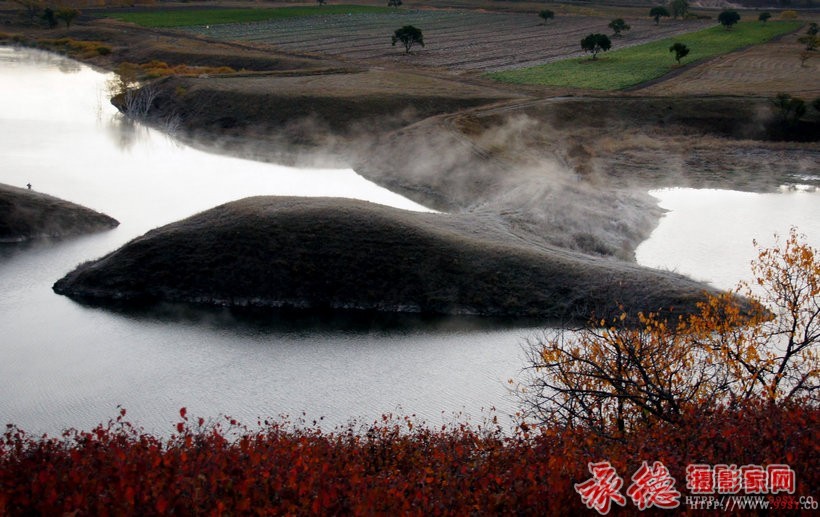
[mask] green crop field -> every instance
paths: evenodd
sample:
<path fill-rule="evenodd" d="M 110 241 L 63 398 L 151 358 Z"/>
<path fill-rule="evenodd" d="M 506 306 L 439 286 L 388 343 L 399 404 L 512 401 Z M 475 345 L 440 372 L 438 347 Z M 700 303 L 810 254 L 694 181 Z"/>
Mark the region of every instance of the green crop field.
<path fill-rule="evenodd" d="M 384 7 L 357 5 L 329 5 L 317 6 L 296 6 L 272 8 L 224 9 L 174 9 L 154 10 L 142 12 L 114 13 L 106 16 L 148 27 L 175 27 L 255 22 L 297 17 L 342 14 L 377 13 L 392 12 L 396 10 Z"/>
<path fill-rule="evenodd" d="M 779 21 L 763 24 L 749 21 L 738 23 L 730 31 L 719 25 L 708 29 L 632 47 L 598 54 L 598 59 L 594 61 L 589 57 L 569 59 L 529 68 L 492 73 L 486 76 L 503 82 L 604 90 L 618 90 L 658 78 L 678 67 L 669 48 L 674 42 L 681 42 L 690 49 L 690 54 L 681 61 L 685 64 L 727 53 L 745 47 L 766 42 L 775 37 L 797 30 L 803 23 L 799 21 Z M 613 48 L 617 49 L 618 39 L 613 37 Z"/>

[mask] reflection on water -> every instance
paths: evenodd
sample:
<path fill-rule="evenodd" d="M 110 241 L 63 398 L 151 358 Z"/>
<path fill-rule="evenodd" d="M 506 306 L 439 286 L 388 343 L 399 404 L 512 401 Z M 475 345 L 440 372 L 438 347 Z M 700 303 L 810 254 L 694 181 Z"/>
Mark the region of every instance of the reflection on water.
<path fill-rule="evenodd" d="M 421 206 L 370 182 L 350 170 L 301 170 L 205 153 L 181 144 L 161 133 L 124 118 L 104 99 L 110 74 L 102 74 L 84 66 L 77 73 L 63 74 L 55 63 L 67 60 L 29 49 L 0 48 L 4 65 L 0 76 L 0 137 L 3 147 L 4 165 L 0 181 L 17 186 L 32 184 L 36 190 L 63 198 L 109 214 L 123 223 L 122 231 L 133 236 L 159 225 L 174 221 L 225 202 L 253 195 L 288 195 L 352 197 L 411 210 L 427 210 Z"/>
<path fill-rule="evenodd" d="M 720 288 L 731 289 L 741 280 L 751 280 L 749 265 L 757 253 L 752 240 L 756 240 L 763 246 L 773 245 L 775 233 L 785 238 L 791 226 L 796 226 L 813 246 L 820 246 L 820 193 L 812 189 L 784 188 L 781 193 L 764 194 L 721 190 L 703 190 L 677 188 L 650 192 L 668 212 L 648 240 L 641 244 L 636 251 L 637 262 L 643 265 L 673 270 L 700 280 L 705 280 Z"/>
<path fill-rule="evenodd" d="M 486 327 L 468 319 L 408 319 L 362 315 L 346 318 L 318 314 L 295 317 L 287 312 L 261 321 L 255 314 L 167 305 L 147 311 L 113 311 L 80 305 L 51 292 L 52 283 L 82 262 L 102 255 L 150 229 L 233 199 L 262 194 L 313 195 L 357 197 L 408 209 L 424 208 L 364 180 L 352 171 L 292 169 L 199 152 L 118 115 L 103 96 L 107 76 L 42 52 L 0 48 L 0 131 L 0 182 L 21 186 L 31 181 L 35 189 L 106 212 L 123 223 L 116 230 L 67 240 L 43 241 L 0 247 L 0 425 L 11 421 L 30 431 L 55 433 L 68 426 L 88 428 L 115 415 L 117 405 L 123 405 L 135 422 L 154 432 L 169 432 L 183 405 L 194 415 L 229 414 L 250 425 L 259 417 L 307 413 L 308 420 L 324 416 L 330 426 L 358 417 L 370 422 L 384 412 L 414 413 L 436 425 L 460 410 L 478 419 L 482 408 L 496 407 L 502 416 L 516 410 L 505 381 L 516 376 L 523 364 L 519 345 L 538 329 L 503 326 Z M 750 241 L 796 225 L 817 242 L 820 231 L 819 194 L 802 192 L 766 195 L 680 189 L 654 193 L 670 211 L 638 253 L 640 263 L 676 269 L 728 288 L 743 274 L 753 249 Z M 59 70 L 71 66 L 71 75 Z"/>
<path fill-rule="evenodd" d="M 116 230 L 67 240 L 43 241 L 0 247 L 0 423 L 13 422 L 33 432 L 55 433 L 67 426 L 90 427 L 115 415 L 117 405 L 122 404 L 137 423 L 157 432 L 169 432 L 181 406 L 202 417 L 229 414 L 251 425 L 260 417 L 307 412 L 309 419 L 325 416 L 328 425 L 341 424 L 356 416 L 371 421 L 384 412 L 415 413 L 435 424 L 461 410 L 477 417 L 481 407 L 496 406 L 501 414 L 515 412 L 504 383 L 520 369 L 519 343 L 531 330 L 498 326 L 486 327 L 468 319 L 407 319 L 361 315 L 346 318 L 317 314 L 295 318 L 286 313 L 262 321 L 255 314 L 167 305 L 147 311 L 111 311 L 81 305 L 51 292 L 52 283 L 82 262 L 102 255 L 150 229 L 234 199 L 263 194 L 355 197 L 412 210 L 425 208 L 369 182 L 349 170 L 300 170 L 199 152 L 143 126 L 124 119 L 103 99 L 107 77 L 84 66 L 68 76 L 59 70 L 63 60 L 40 52 L 0 48 L 0 152 L 4 158 L 0 182 L 21 186 L 31 181 L 34 188 L 108 213 L 123 223 Z"/>

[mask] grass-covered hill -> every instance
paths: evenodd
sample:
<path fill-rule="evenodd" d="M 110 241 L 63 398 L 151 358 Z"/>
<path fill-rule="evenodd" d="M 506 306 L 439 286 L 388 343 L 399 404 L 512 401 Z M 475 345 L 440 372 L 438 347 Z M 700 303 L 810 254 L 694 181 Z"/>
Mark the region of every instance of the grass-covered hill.
<path fill-rule="evenodd" d="M 0 183 L 0 242 L 17 242 L 37 238 L 77 235 L 113 228 L 120 224 L 115 219 L 87 208 L 41 193 Z"/>
<path fill-rule="evenodd" d="M 521 317 L 584 317 L 593 312 L 599 315 L 620 301 L 632 309 L 689 308 L 701 297 L 704 286 L 678 275 L 651 270 L 615 260 L 595 258 L 556 248 L 536 248 L 457 216 L 408 212 L 356 200 L 316 198 L 255 197 L 225 204 L 150 232 L 97 261 L 83 264 L 54 285 L 55 292 L 93 303 L 175 301 L 231 306 L 288 307 L 307 309 L 347 309 L 444 314 L 470 314 Z"/>

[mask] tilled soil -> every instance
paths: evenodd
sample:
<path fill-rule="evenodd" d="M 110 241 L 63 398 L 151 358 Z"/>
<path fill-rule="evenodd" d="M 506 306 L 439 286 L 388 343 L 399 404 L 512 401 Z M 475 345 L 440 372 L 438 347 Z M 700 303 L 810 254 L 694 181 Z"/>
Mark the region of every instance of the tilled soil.
<path fill-rule="evenodd" d="M 246 24 L 234 24 L 185 28 L 187 32 L 216 39 L 268 44 L 280 50 L 329 56 L 350 61 L 432 67 L 454 71 L 472 71 L 489 72 L 538 65 L 564 58 L 584 55 L 579 45 L 582 38 L 592 32 L 610 33 L 609 19 L 585 16 L 561 16 L 544 24 L 536 14 L 441 10 L 401 10 L 388 14 L 355 14 L 347 16 L 315 16 Z M 613 41 L 616 47 L 626 47 L 701 29 L 714 23 L 705 21 L 666 21 L 658 26 L 649 18 L 626 19 L 632 29 Z M 394 30 L 405 25 L 413 25 L 423 31 L 425 47 L 413 47 L 408 57 L 401 45 L 391 46 L 390 38 Z"/>

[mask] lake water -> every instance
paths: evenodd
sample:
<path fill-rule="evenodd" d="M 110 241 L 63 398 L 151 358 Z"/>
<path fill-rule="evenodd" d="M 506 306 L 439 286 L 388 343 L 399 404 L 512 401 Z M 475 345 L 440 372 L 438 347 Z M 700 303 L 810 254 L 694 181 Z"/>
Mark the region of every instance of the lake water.
<path fill-rule="evenodd" d="M 700 190 L 685 188 L 659 190 L 649 192 L 659 199 L 659 205 L 668 210 L 653 234 L 636 249 L 636 260 L 643 265 L 673 270 L 699 280 L 706 281 L 719 288 L 730 289 L 736 286 L 740 280 L 751 281 L 750 262 L 758 255 L 753 240 L 764 246 L 770 246 L 776 242 L 775 233 L 782 239 L 787 236 L 791 226 L 795 226 L 814 247 L 820 245 L 820 193 L 811 187 L 803 188 L 797 183 L 782 188 L 780 193 L 756 193 L 722 190 Z M 816 174 L 820 175 L 819 164 Z"/>
<path fill-rule="evenodd" d="M 99 257 L 148 230 L 233 199 L 263 194 L 355 197 L 411 210 L 425 208 L 367 181 L 350 170 L 300 170 L 205 153 L 182 145 L 156 131 L 123 120 L 105 98 L 107 76 L 82 65 L 38 51 L 0 48 L 0 182 L 20 186 L 30 182 L 35 189 L 108 213 L 123 223 L 113 231 L 71 239 L 0 247 L 0 424 L 14 423 L 34 433 L 56 433 L 67 427 L 89 428 L 116 415 L 117 405 L 127 407 L 130 419 L 152 432 L 169 433 L 182 405 L 196 416 L 230 415 L 248 424 L 284 413 L 341 425 L 354 417 L 367 423 L 388 412 L 417 415 L 433 425 L 451 421 L 457 413 L 477 420 L 492 406 L 502 415 L 516 411 L 506 383 L 524 367 L 520 344 L 540 331 L 533 328 L 494 328 L 463 320 L 367 322 L 333 320 L 309 325 L 286 317 L 271 323 L 236 319 L 222 311 L 195 311 L 173 306 L 158 314 L 125 314 L 82 306 L 52 292 L 50 285 L 81 262 Z M 765 195 L 715 191 L 672 190 L 655 193 L 669 212 L 650 239 L 637 251 L 640 263 L 669 268 L 730 288 L 743 275 L 754 252 L 751 241 L 796 225 L 816 243 L 820 234 L 820 194 L 804 192 Z"/>

